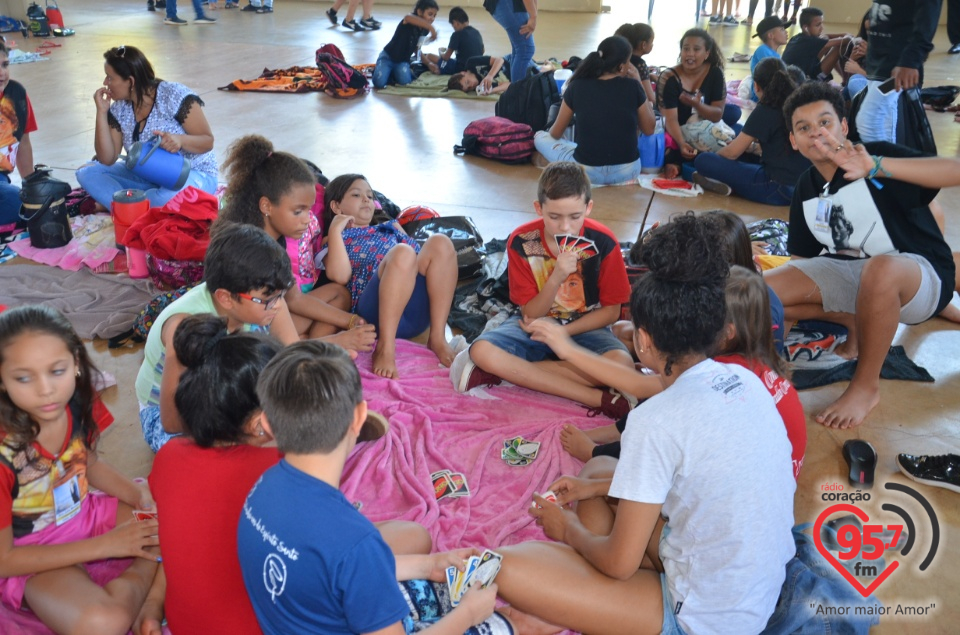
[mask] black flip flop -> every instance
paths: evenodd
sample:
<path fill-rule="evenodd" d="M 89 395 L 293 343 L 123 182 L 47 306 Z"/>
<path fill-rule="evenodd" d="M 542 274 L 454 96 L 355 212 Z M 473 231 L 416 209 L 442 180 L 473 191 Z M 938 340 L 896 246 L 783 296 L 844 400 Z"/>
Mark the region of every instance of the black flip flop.
<path fill-rule="evenodd" d="M 872 487 L 874 480 L 874 474 L 877 462 L 877 453 L 871 444 L 863 440 L 855 439 L 846 441 L 843 446 L 843 455 L 849 466 L 849 472 L 848 479 L 853 486 Z"/>

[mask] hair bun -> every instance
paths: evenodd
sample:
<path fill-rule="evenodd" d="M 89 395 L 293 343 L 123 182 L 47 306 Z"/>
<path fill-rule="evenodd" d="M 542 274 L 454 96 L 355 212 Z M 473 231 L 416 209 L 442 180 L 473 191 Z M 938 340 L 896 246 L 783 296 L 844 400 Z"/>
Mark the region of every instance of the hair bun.
<path fill-rule="evenodd" d="M 641 253 L 642 264 L 646 265 L 654 278 L 659 281 L 686 284 L 721 284 L 728 274 L 729 268 L 724 258 L 719 244 L 707 219 L 696 216 L 692 211 L 674 218 L 667 224 L 659 227 L 650 233 Z"/>
<path fill-rule="evenodd" d="M 188 316 L 178 325 L 173 337 L 174 349 L 178 359 L 186 368 L 193 368 L 200 366 L 211 354 L 216 345 L 226 334 L 227 319 L 207 314 Z"/>

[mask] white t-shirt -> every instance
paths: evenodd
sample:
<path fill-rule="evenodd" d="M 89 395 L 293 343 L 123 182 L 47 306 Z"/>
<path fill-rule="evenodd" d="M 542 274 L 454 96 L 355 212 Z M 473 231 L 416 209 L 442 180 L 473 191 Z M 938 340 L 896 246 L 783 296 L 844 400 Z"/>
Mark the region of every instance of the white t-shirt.
<path fill-rule="evenodd" d="M 741 366 L 724 364 L 708 359 L 687 370 L 664 392 L 649 399 L 631 412 L 622 439 L 621 457 L 610 488 L 610 496 L 641 503 L 662 504 L 662 513 L 668 520 L 659 549 L 678 622 L 686 633 L 757 633 L 763 629 L 776 604 L 785 574 L 785 565 L 796 553 L 792 536 L 794 480 L 792 473 L 791 448 L 782 420 L 768 391 L 754 374 Z"/>

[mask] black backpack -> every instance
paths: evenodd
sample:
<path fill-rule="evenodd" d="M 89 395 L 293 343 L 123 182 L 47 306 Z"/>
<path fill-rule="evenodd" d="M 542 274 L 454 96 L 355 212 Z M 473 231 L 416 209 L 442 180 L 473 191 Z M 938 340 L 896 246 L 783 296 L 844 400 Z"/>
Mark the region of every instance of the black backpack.
<path fill-rule="evenodd" d="M 932 109 L 938 112 L 943 112 L 952 105 L 955 100 L 960 93 L 960 86 L 947 85 L 925 88 L 921 88 L 921 100 L 923 104 L 931 106 Z"/>
<path fill-rule="evenodd" d="M 546 129 L 549 118 L 550 107 L 560 102 L 561 98 L 552 72 L 547 72 L 534 75 L 513 83 L 502 93 L 495 107 L 495 113 L 498 117 L 502 117 L 517 123 L 524 123 L 530 126 L 534 132 Z"/>
<path fill-rule="evenodd" d="M 906 146 L 929 155 L 937 155 L 937 149 L 932 130 L 921 100 L 921 93 L 918 87 L 901 91 L 898 100 L 898 113 L 895 144 Z M 856 124 L 856 118 L 869 88 L 859 92 L 852 100 L 848 117 L 849 132 L 847 136 L 852 142 L 857 143 L 861 141 Z"/>

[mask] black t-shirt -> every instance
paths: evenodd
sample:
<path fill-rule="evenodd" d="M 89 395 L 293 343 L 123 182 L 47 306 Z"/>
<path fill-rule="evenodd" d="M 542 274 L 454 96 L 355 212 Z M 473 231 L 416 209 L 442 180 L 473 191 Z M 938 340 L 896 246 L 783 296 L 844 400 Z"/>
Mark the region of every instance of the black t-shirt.
<path fill-rule="evenodd" d="M 831 201 L 829 210 L 819 204 L 826 181 L 815 167 L 811 167 L 798 181 L 791 204 L 788 250 L 791 255 L 808 258 L 820 255 L 841 259 L 862 258 L 900 252 L 921 255 L 929 261 L 942 281 L 937 314 L 949 303 L 953 295 L 956 271 L 951 252 L 928 206 L 939 191 L 890 179 L 881 179 L 882 189 L 867 179 L 847 181 L 842 170 L 837 170 L 825 195 Z M 923 155 L 909 148 L 883 142 L 864 144 L 870 154 L 894 157 L 918 157 Z"/>
<path fill-rule="evenodd" d="M 821 73 L 820 58 L 819 54 L 828 41 L 811 35 L 801 33 L 792 37 L 787 44 L 782 55 L 782 61 L 787 65 L 795 65 L 804 71 L 810 79 L 814 79 Z"/>
<path fill-rule="evenodd" d="M 491 56 L 483 55 L 471 57 L 466 61 L 464 70 L 472 73 L 477 76 L 478 81 L 482 81 L 490 71 L 492 67 Z M 510 76 L 510 68 L 509 63 L 505 60 L 500 72 L 504 74 L 508 77 Z M 492 85 L 495 87 L 500 83 L 494 81 Z"/>
<path fill-rule="evenodd" d="M 394 63 L 410 62 L 410 57 L 417 51 L 417 46 L 421 37 L 428 35 L 429 31 L 409 23 L 402 22 L 398 25 L 392 38 L 388 44 L 383 49 L 389 56 Z"/>
<path fill-rule="evenodd" d="M 607 80 L 593 79 L 578 79 L 569 81 L 562 100 L 576 113 L 575 139 L 577 146 L 574 152 L 574 159 L 583 165 L 596 166 L 617 165 L 635 162 L 639 158 L 638 145 L 638 109 L 647 100 L 640 83 L 627 77 L 615 77 Z"/>
<path fill-rule="evenodd" d="M 922 74 L 923 63 L 934 47 L 932 41 L 937 29 L 943 0 L 885 0 L 881 3 L 875 0 L 870 11 L 870 27 L 868 31 L 868 52 L 863 65 L 870 79 L 882 80 L 890 77 L 893 68 L 898 66 L 920 69 Z"/>
<path fill-rule="evenodd" d="M 791 187 L 795 186 L 801 174 L 812 164 L 791 146 L 782 111 L 760 103 L 749 116 L 743 128 L 743 133 L 755 138 L 761 146 L 763 152 L 760 161 L 769 177 L 778 183 Z"/>
<path fill-rule="evenodd" d="M 690 117 L 693 108 L 680 102 L 680 95 L 683 88 L 675 69 L 670 76 L 662 82 L 658 96 L 660 110 L 676 108 L 678 112 L 678 121 L 681 126 L 685 124 Z M 704 103 L 710 104 L 726 98 L 726 85 L 722 69 L 712 66 L 699 87 Z M 697 86 L 688 87 L 691 92 L 696 92 Z"/>
<path fill-rule="evenodd" d="M 458 31 L 456 31 L 451 35 L 448 46 L 449 49 L 456 52 L 457 72 L 463 71 L 466 67 L 466 64 L 469 59 L 484 54 L 484 45 L 482 37 L 479 31 L 475 28 L 469 25 Z"/>

